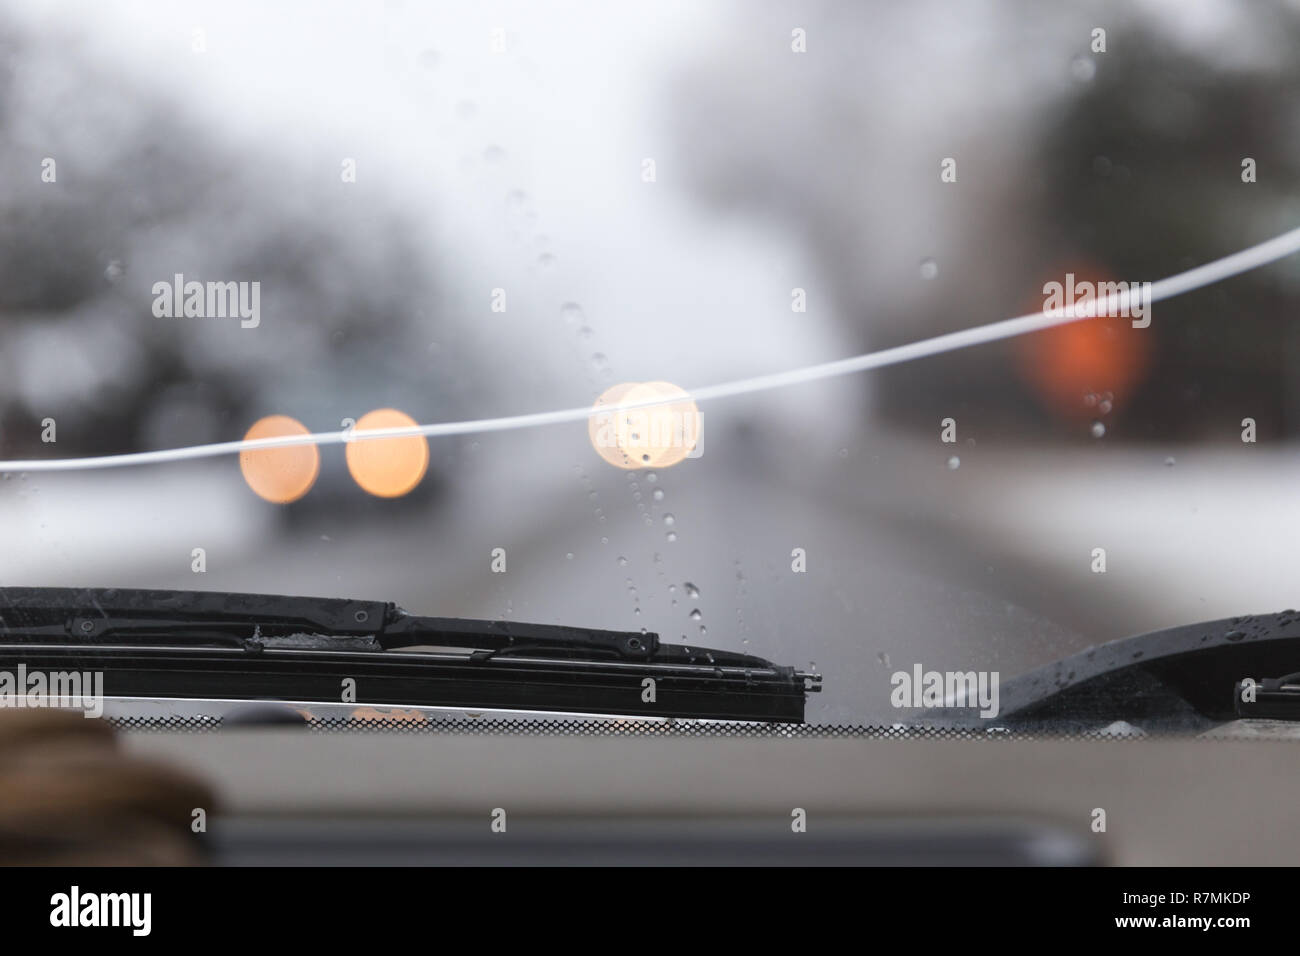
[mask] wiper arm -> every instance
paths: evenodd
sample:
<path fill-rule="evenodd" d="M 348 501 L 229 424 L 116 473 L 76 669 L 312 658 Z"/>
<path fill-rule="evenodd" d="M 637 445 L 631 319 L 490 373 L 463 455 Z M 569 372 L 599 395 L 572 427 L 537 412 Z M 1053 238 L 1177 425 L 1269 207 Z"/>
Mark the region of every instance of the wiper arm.
<path fill-rule="evenodd" d="M 1266 678 L 1259 680 L 1247 678 L 1238 681 L 1235 686 L 1233 697 L 1236 714 L 1243 718 L 1270 719 L 1300 721 L 1300 673 L 1291 673 L 1278 678 Z"/>
<path fill-rule="evenodd" d="M 1279 613 L 1244 616 L 1176 627 L 1108 642 L 1009 680 L 1001 688 L 1001 714 L 993 721 L 964 716 L 958 723 L 1046 731 L 1095 729 L 1120 721 L 1154 729 L 1201 730 L 1242 717 L 1300 718 L 1300 674 L 1300 614 L 1290 609 Z M 1246 681 L 1253 687 L 1249 694 L 1243 692 Z"/>
<path fill-rule="evenodd" d="M 384 602 L 212 592 L 112 589 L 0 588 L 0 666 L 6 661 L 104 670 L 107 696 L 213 698 L 339 702 L 340 680 L 354 679 L 358 704 L 495 708 L 749 720 L 802 721 L 806 694 L 820 690 L 820 678 L 749 655 L 712 649 L 661 644 L 656 634 L 513 622 L 420 617 Z"/>
<path fill-rule="evenodd" d="M 0 640 L 31 642 L 69 640 L 82 644 L 106 645 L 127 642 L 227 645 L 255 649 L 259 646 L 304 646 L 303 638 L 314 638 L 318 649 L 371 648 L 381 650 L 427 645 L 470 648 L 495 654 L 525 648 L 603 652 L 629 658 L 648 658 L 657 646 L 657 637 L 570 627 L 417 617 L 390 603 L 305 597 L 287 597 L 235 593 L 106 589 L 0 588 Z"/>

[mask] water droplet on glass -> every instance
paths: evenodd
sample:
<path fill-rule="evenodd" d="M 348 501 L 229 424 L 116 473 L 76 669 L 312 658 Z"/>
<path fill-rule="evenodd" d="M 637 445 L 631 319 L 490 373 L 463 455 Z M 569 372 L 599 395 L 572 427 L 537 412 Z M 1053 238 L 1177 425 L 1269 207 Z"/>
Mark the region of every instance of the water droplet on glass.
<path fill-rule="evenodd" d="M 109 262 L 104 271 L 104 277 L 107 282 L 115 284 L 122 278 L 125 273 L 125 269 L 124 265 L 121 261 L 116 259 Z"/>
<path fill-rule="evenodd" d="M 889 668 L 890 666 L 890 658 L 888 654 L 882 651 L 878 653 L 878 659 L 884 667 Z"/>
<path fill-rule="evenodd" d="M 655 501 L 661 501 L 665 498 L 665 494 L 662 488 L 657 488 L 652 492 L 652 496 Z"/>
<path fill-rule="evenodd" d="M 573 560 L 575 555 L 571 552 L 567 552 L 565 556 L 567 561 L 568 560 Z"/>
<path fill-rule="evenodd" d="M 538 266 L 544 269 L 550 268 L 556 261 L 554 256 L 549 253 L 543 253 L 538 257 L 537 262 Z"/>
<path fill-rule="evenodd" d="M 628 563 L 628 559 L 624 556 L 620 556 L 616 559 L 619 566 L 626 566 Z"/>
<path fill-rule="evenodd" d="M 599 542 L 603 545 L 608 545 L 609 541 L 608 537 L 602 536 Z"/>
<path fill-rule="evenodd" d="M 947 468 L 950 470 L 957 470 L 960 466 L 960 458 L 954 455 L 948 458 L 947 463 Z"/>
<path fill-rule="evenodd" d="M 932 258 L 926 258 L 921 261 L 920 266 L 920 274 L 922 279 L 927 280 L 931 280 L 937 277 L 938 271 L 938 266 L 936 261 Z"/>
<path fill-rule="evenodd" d="M 1084 396 L 1083 402 L 1086 407 L 1095 407 L 1099 397 L 1093 393 L 1089 393 Z"/>
<path fill-rule="evenodd" d="M 677 536 L 676 532 L 670 531 L 666 535 L 666 539 L 670 542 L 674 542 L 677 540 Z"/>
<path fill-rule="evenodd" d="M 1098 409 L 1100 413 L 1107 414 L 1111 412 L 1113 407 L 1112 402 L 1108 399 L 1103 399 L 1098 404 Z"/>
<path fill-rule="evenodd" d="M 700 590 L 693 584 L 687 581 L 684 586 L 687 596 L 693 599 L 698 599 L 700 595 Z"/>
<path fill-rule="evenodd" d="M 669 513 L 663 516 L 663 523 L 667 526 L 673 526 L 675 523 L 675 518 L 673 514 Z"/>
<path fill-rule="evenodd" d="M 1090 82 L 1094 78 L 1096 70 L 1096 65 L 1094 60 L 1089 56 L 1079 56 L 1072 61 L 1070 67 L 1070 71 L 1075 80 L 1082 83 Z"/>
<path fill-rule="evenodd" d="M 1176 460 L 1173 456 L 1165 457 L 1164 463 L 1166 467 L 1172 467 L 1176 465 Z"/>
<path fill-rule="evenodd" d="M 702 612 L 698 609 L 693 609 L 689 615 L 692 620 L 698 621 L 702 619 Z"/>
<path fill-rule="evenodd" d="M 657 481 L 657 474 L 653 472 L 648 472 L 645 477 L 648 482 L 653 483 Z"/>
<path fill-rule="evenodd" d="M 703 625 L 700 625 L 699 630 L 701 636 L 707 636 L 708 633 L 707 626 Z"/>
<path fill-rule="evenodd" d="M 560 306 L 561 317 L 567 324 L 578 324 L 583 320 L 584 316 L 583 310 L 577 303 L 571 302 L 566 302 Z"/>
<path fill-rule="evenodd" d="M 1095 438 L 1100 438 L 1104 436 L 1106 432 L 1106 427 L 1101 421 L 1094 421 L 1090 427 L 1090 434 Z"/>

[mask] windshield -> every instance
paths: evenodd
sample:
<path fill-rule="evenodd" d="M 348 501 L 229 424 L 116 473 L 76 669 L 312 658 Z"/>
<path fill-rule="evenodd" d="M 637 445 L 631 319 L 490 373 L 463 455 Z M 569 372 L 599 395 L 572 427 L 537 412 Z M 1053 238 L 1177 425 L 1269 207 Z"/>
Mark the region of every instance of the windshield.
<path fill-rule="evenodd" d="M 1239 2 L 899 4 L 600 3 L 175 5 L 142 1 L 117 5 L 17 3 L 0 20 L 0 445 L 5 584 L 238 591 L 393 601 L 415 614 L 654 632 L 666 643 L 741 652 L 824 675 L 806 718 L 820 724 L 888 724 L 916 717 L 924 674 L 970 673 L 1003 681 L 1128 634 L 1296 605 L 1290 555 L 1295 482 L 1300 244 L 1292 239 L 1218 272 L 1196 270 L 1300 227 L 1297 7 Z M 898 347 L 1027 315 L 1044 321 L 897 351 Z M 311 444 L 187 448 L 315 433 Z M 444 427 L 379 441 L 353 432 L 418 425 Z"/>

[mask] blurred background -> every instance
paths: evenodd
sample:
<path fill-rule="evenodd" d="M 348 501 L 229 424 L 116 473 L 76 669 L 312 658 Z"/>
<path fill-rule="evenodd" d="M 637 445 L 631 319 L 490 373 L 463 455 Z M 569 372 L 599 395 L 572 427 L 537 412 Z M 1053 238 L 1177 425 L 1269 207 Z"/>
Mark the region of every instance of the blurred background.
<path fill-rule="evenodd" d="M 14 3 L 0 17 L 0 448 L 3 458 L 77 457 L 237 439 L 265 415 L 286 415 L 319 432 L 389 406 L 425 423 L 585 406 L 617 382 L 669 381 L 687 389 L 831 360 L 1038 310 L 1044 282 L 1079 277 L 1151 282 L 1300 226 L 1300 3 L 1220 0 L 1054 5 L 1008 0 L 960 3 L 668 2 L 640 8 L 591 2 L 181 3 Z M 1300 259 L 1290 259 L 1154 307 L 1150 329 L 1099 320 L 860 375 L 704 403 L 703 455 L 668 468 L 624 472 L 600 459 L 581 424 L 430 440 L 427 474 L 407 495 L 371 496 L 350 477 L 342 446 L 322 446 L 316 484 L 292 504 L 255 496 L 234 456 L 170 465 L 58 474 L 9 473 L 0 484 L 0 584 L 182 587 L 393 599 L 414 612 L 640 629 L 820 670 L 827 681 L 809 716 L 824 722 L 892 721 L 889 675 L 897 668 L 997 669 L 1007 677 L 1095 643 L 1163 626 L 1300 604 L 1290 569 L 1297 467 Z M 262 322 L 154 316 L 152 286 L 179 273 L 198 281 L 260 282 Z M 506 549 L 506 573 L 491 572 L 492 549 Z M 943 419 L 956 421 L 956 443 L 940 441 Z M 805 549 L 807 572 L 792 572 L 792 549 Z M 1257 182 L 1241 181 L 1245 157 L 1256 160 Z M 945 158 L 956 159 L 956 182 L 940 181 Z"/>

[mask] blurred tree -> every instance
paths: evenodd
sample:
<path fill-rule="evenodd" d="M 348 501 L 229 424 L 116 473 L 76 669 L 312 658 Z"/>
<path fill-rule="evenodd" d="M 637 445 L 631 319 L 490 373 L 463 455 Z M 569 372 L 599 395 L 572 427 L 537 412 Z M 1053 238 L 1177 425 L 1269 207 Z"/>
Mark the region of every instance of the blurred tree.
<path fill-rule="evenodd" d="M 380 184 L 341 184 L 337 158 L 301 160 L 300 144 L 245 143 L 235 117 L 215 128 L 162 91 L 151 90 L 92 58 L 74 36 L 27 35 L 0 23 L 0 306 L 0 453 L 7 457 L 50 456 L 38 423 L 47 416 L 57 420 L 60 455 L 79 456 L 239 438 L 255 419 L 272 412 L 293 415 L 315 430 L 338 429 L 343 418 L 392 404 L 418 416 L 458 417 L 474 396 L 452 390 L 427 345 L 448 323 L 430 304 L 444 299 L 419 227 Z M 188 280 L 261 283 L 261 324 L 244 330 L 236 319 L 155 317 L 152 286 L 179 273 Z M 53 159 L 54 182 L 41 175 Z"/>

